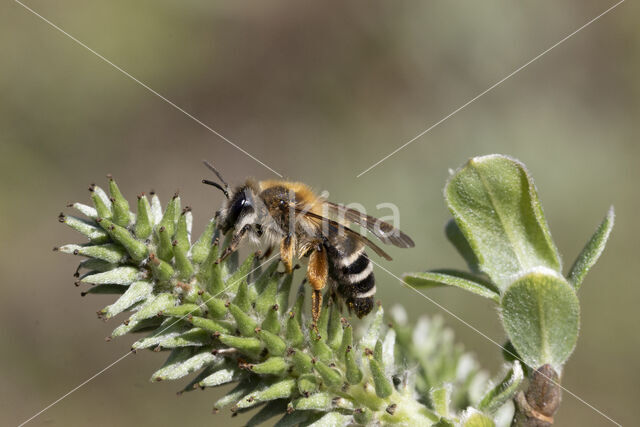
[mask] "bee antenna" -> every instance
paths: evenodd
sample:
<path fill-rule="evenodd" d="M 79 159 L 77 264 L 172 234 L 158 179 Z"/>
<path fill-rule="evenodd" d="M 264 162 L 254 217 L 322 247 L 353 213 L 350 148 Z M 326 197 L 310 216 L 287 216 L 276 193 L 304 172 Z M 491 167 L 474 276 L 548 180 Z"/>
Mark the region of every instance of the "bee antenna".
<path fill-rule="evenodd" d="M 221 175 L 217 170 L 211 163 L 206 160 L 203 160 L 203 164 L 215 174 L 218 178 L 224 185 L 224 188 L 228 190 L 229 186 L 225 180 L 223 179 Z"/>
<path fill-rule="evenodd" d="M 215 187 L 221 190 L 227 199 L 229 199 L 229 194 L 226 188 L 222 187 L 219 183 L 215 182 L 205 179 L 204 180 L 203 178 L 202 183 L 210 185 Z"/>

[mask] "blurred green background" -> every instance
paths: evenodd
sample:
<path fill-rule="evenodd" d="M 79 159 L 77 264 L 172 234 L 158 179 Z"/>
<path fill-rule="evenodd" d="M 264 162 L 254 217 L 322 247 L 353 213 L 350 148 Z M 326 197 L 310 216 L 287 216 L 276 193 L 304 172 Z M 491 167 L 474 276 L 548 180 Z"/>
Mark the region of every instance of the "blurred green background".
<path fill-rule="evenodd" d="M 607 250 L 580 290 L 583 333 L 565 371 L 564 386 L 622 424 L 634 424 L 640 416 L 640 394 L 637 267 L 640 241 L 638 144 L 640 109 L 640 7 L 629 0 L 362 177 L 357 174 L 612 5 L 602 1 L 359 1 L 347 2 L 155 0 L 95 2 L 30 0 L 28 5 L 285 176 L 306 181 L 318 190 L 328 190 L 335 201 L 363 203 L 373 215 L 379 202 L 393 202 L 401 208 L 401 227 L 417 241 L 415 250 L 390 250 L 396 261 L 384 265 L 395 273 L 464 264 L 444 238 L 443 226 L 449 216 L 441 196 L 449 168 L 456 168 L 474 154 L 507 153 L 525 162 L 535 178 L 552 232 L 568 268 L 611 204 L 616 206 L 617 222 Z M 0 425 L 17 425 L 125 353 L 133 338 L 103 342 L 117 323 L 97 321 L 95 314 L 111 297 L 81 298 L 71 276 L 78 260 L 52 252 L 54 246 L 78 240 L 77 234 L 57 223 L 56 217 L 69 201 L 88 201 L 87 187 L 92 181 L 104 186 L 106 173 L 113 173 L 127 197 L 154 188 L 165 202 L 176 189 L 193 209 L 197 233 L 221 202 L 221 194 L 198 182 L 208 174 L 199 161 L 210 158 L 233 183 L 249 176 L 272 179 L 272 173 L 10 0 L 0 5 L 0 196 L 1 202 L 0 393 Z M 210 414 L 216 391 L 174 396 L 181 384 L 147 382 L 165 356 L 145 351 L 125 359 L 34 420 L 30 425 L 239 425 L 248 418 Z M 430 296 L 497 341 L 504 339 L 495 310 L 487 301 L 452 289 L 432 291 Z M 379 270 L 379 297 L 386 305 L 404 304 L 413 318 L 440 310 Z M 500 366 L 500 350 L 455 319 L 442 314 L 461 340 L 493 374 Z M 556 425 L 611 425 L 593 410 L 565 392 Z"/>

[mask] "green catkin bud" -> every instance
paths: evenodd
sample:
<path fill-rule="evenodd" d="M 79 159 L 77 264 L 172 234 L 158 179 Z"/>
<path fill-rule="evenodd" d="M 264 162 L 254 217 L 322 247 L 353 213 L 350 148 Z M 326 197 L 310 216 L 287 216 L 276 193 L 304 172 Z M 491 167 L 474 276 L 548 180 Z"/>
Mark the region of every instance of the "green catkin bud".
<path fill-rule="evenodd" d="M 148 250 L 146 245 L 133 237 L 129 230 L 115 224 L 108 219 L 97 219 L 102 228 L 105 229 L 112 239 L 123 246 L 134 261 L 139 262 L 143 260 L 147 256 Z"/>
<path fill-rule="evenodd" d="M 270 332 L 274 334 L 278 334 L 281 328 L 281 324 L 278 315 L 277 306 L 274 305 L 269 309 L 261 326 L 261 328 Z"/>
<path fill-rule="evenodd" d="M 109 175 L 109 190 L 111 195 L 113 214 L 113 222 L 123 227 L 127 227 L 130 221 L 129 204 L 120 191 L 114 179 Z"/>
<path fill-rule="evenodd" d="M 354 421 L 360 425 L 369 425 L 373 418 L 373 414 L 371 410 L 369 408 L 363 407 L 365 408 L 358 408 L 358 409 L 354 411 Z"/>
<path fill-rule="evenodd" d="M 301 328 L 301 324 L 296 315 L 295 314 L 287 319 L 286 339 L 292 347 L 296 348 L 301 346 L 304 340 L 304 335 Z"/>
<path fill-rule="evenodd" d="M 194 272 L 194 268 L 187 256 L 187 255 L 184 249 L 178 245 L 175 245 L 173 249 L 175 258 L 175 264 L 179 274 L 179 278 L 184 281 L 188 280 L 192 276 Z"/>
<path fill-rule="evenodd" d="M 292 282 L 293 280 L 293 274 L 286 274 L 279 288 L 277 296 L 277 301 L 279 308 L 279 314 L 282 315 L 285 311 L 288 306 L 289 308 L 289 300 Z"/>
<path fill-rule="evenodd" d="M 243 281 L 240 285 L 237 291 L 235 298 L 233 299 L 233 303 L 241 309 L 242 311 L 247 312 L 249 311 L 251 304 L 250 299 L 247 282 Z"/>
<path fill-rule="evenodd" d="M 58 218 L 60 222 L 65 224 L 84 235 L 89 239 L 91 243 L 96 244 L 104 243 L 109 241 L 109 236 L 105 230 L 95 225 L 95 222 L 85 220 L 72 216 L 65 216 L 62 212 Z"/>
<path fill-rule="evenodd" d="M 328 327 L 328 332 L 327 343 L 334 351 L 339 349 L 342 341 L 343 331 L 341 317 L 340 313 L 336 305 L 332 305 L 331 310 Z"/>
<path fill-rule="evenodd" d="M 318 393 L 308 396 L 310 392 L 307 392 L 307 396 L 297 399 L 292 403 L 292 407 L 296 410 L 303 411 L 301 410 L 312 411 L 328 411 L 332 408 L 334 396 L 329 393 L 324 392 Z M 313 384 L 309 384 L 309 386 L 313 387 Z M 300 390 L 300 384 L 299 387 Z"/>
<path fill-rule="evenodd" d="M 174 274 L 174 269 L 167 263 L 162 260 L 152 253 L 149 257 L 149 264 L 152 270 L 154 276 L 160 281 L 166 281 L 170 279 Z"/>
<path fill-rule="evenodd" d="M 151 217 L 150 206 L 147 198 L 144 194 L 138 197 L 136 222 L 134 227 L 134 231 L 137 238 L 142 239 L 147 239 L 151 235 L 152 229 L 152 222 Z"/>
<path fill-rule="evenodd" d="M 270 386 L 260 391 L 251 393 L 239 400 L 236 406 L 238 409 L 242 409 L 254 406 L 260 403 L 273 400 L 286 398 L 296 391 L 296 381 L 292 379 L 285 379 Z"/>
<path fill-rule="evenodd" d="M 103 218 L 110 219 L 112 216 L 112 212 L 109 205 L 106 203 L 105 198 L 100 195 L 105 193 L 98 187 L 92 185 L 89 189 L 90 189 L 91 193 L 91 197 L 97 212 L 98 218 Z"/>
<path fill-rule="evenodd" d="M 348 382 L 353 385 L 359 384 L 363 380 L 363 375 L 356 361 L 354 356 L 354 352 L 350 346 L 346 349 L 345 355 L 346 377 Z"/>
<path fill-rule="evenodd" d="M 93 274 L 89 273 L 80 280 L 85 283 L 100 284 L 110 284 L 127 285 L 139 279 L 141 275 L 140 271 L 137 268 L 129 266 L 122 266 L 105 272 L 101 272 Z"/>
<path fill-rule="evenodd" d="M 253 336 L 257 327 L 257 322 L 253 319 L 241 308 L 232 302 L 229 306 L 229 310 L 236 322 L 237 327 L 241 334 L 245 336 Z"/>
<path fill-rule="evenodd" d="M 374 359 L 370 359 L 369 362 L 371 373 L 374 381 L 375 389 L 377 396 L 381 398 L 386 398 L 390 396 L 393 392 L 393 387 L 391 383 L 385 375 L 384 369 L 378 361 Z"/>
<path fill-rule="evenodd" d="M 224 283 L 222 279 L 222 272 L 219 264 L 216 263 L 218 256 L 218 245 L 213 245 L 206 258 L 201 265 L 197 275 L 199 283 L 205 285 L 207 290 L 216 296 L 225 289 Z"/>
<path fill-rule="evenodd" d="M 310 373 L 313 369 L 313 365 L 312 358 L 304 352 L 300 351 L 294 351 L 292 358 L 295 370 L 300 374 Z"/>
<path fill-rule="evenodd" d="M 73 203 L 68 205 L 67 206 L 67 207 L 71 207 L 75 209 L 82 214 L 90 218 L 95 219 L 99 216 L 95 208 L 81 203 Z"/>
<path fill-rule="evenodd" d="M 298 390 L 303 396 L 307 397 L 311 394 L 315 393 L 318 389 L 319 385 L 318 380 L 315 375 L 311 374 L 303 374 L 298 379 Z M 303 409 L 296 404 L 297 400 L 293 405 L 295 409 Z"/>
<path fill-rule="evenodd" d="M 311 346 L 313 354 L 321 361 L 329 362 L 333 357 L 333 352 L 331 348 L 323 341 L 314 337 L 315 333 L 312 329 L 311 333 L 312 337 L 310 341 L 311 341 Z"/>
<path fill-rule="evenodd" d="M 255 357 L 260 353 L 263 348 L 262 342 L 258 338 L 252 337 L 238 337 L 231 335 L 225 334 L 221 334 L 218 338 L 222 343 L 230 347 L 235 348 L 239 351 L 248 355 Z"/>
<path fill-rule="evenodd" d="M 111 263 L 100 259 L 90 258 L 81 262 L 78 267 L 78 270 L 83 269 L 91 270 L 95 270 L 101 272 L 107 271 L 112 269 L 116 267 L 116 264 Z M 123 258 L 127 256 L 123 249 L 121 253 Z M 89 248 L 88 246 L 84 248 Z"/>
<path fill-rule="evenodd" d="M 259 276 L 253 276 L 258 278 L 255 281 L 255 286 L 259 293 L 262 294 L 273 279 L 277 281 L 279 277 L 276 273 L 277 268 L 279 265 L 279 260 L 276 260 L 269 265 Z M 259 264 L 261 260 L 257 257 L 256 258 Z M 275 297 L 276 292 L 273 292 Z M 277 284 L 276 287 L 277 290 Z"/>
<path fill-rule="evenodd" d="M 321 361 L 317 361 L 314 366 L 315 370 L 320 374 L 327 386 L 332 387 L 336 387 L 342 385 L 343 381 L 341 373 L 337 370 L 330 367 Z"/>
<path fill-rule="evenodd" d="M 304 305 L 304 300 L 306 288 L 306 284 L 303 282 L 299 288 L 296 299 L 292 311 L 294 314 L 298 323 L 302 326 L 302 313 Z"/>
<path fill-rule="evenodd" d="M 206 306 L 209 313 L 209 316 L 218 319 L 225 317 L 228 311 L 226 304 L 223 300 L 217 298 L 205 291 L 202 294 L 202 301 Z"/>
<path fill-rule="evenodd" d="M 165 227 L 168 234 L 170 241 L 176 229 L 176 219 L 179 214 L 180 210 L 180 197 L 176 194 L 169 202 L 162 218 L 159 224 L 160 227 Z"/>
<path fill-rule="evenodd" d="M 236 271 L 227 279 L 226 284 L 229 288 L 229 292 L 235 292 L 242 284 L 247 285 L 247 278 L 251 271 L 255 254 L 253 254 L 248 257 Z M 229 260 L 224 264 L 228 264 Z"/>
<path fill-rule="evenodd" d="M 214 320 L 206 318 L 194 316 L 187 320 L 192 323 L 195 327 L 198 327 L 213 333 L 227 333 L 227 334 L 232 332 L 229 328 L 222 324 Z"/>
<path fill-rule="evenodd" d="M 162 314 L 166 316 L 177 317 L 182 317 L 190 315 L 197 316 L 202 315 L 202 309 L 199 305 L 195 304 L 183 304 L 173 307 L 171 307 L 162 311 Z"/>
<path fill-rule="evenodd" d="M 353 331 L 352 327 L 349 323 L 343 330 L 341 343 L 339 349 L 337 350 L 340 361 L 345 361 L 345 356 L 348 348 L 351 348 L 353 345 Z"/>
<path fill-rule="evenodd" d="M 189 210 L 191 208 L 185 208 L 179 217 L 177 225 L 175 234 L 173 238 L 176 243 L 185 253 L 189 250 L 190 246 L 189 235 L 189 225 L 191 214 Z"/>
<path fill-rule="evenodd" d="M 77 255 L 81 255 L 104 261 L 112 264 L 121 263 L 127 259 L 128 255 L 125 249 L 118 245 L 109 242 L 108 244 L 91 246 L 66 245 L 53 249 L 65 253 Z"/>
<path fill-rule="evenodd" d="M 266 375 L 281 375 L 286 372 L 289 367 L 284 358 L 280 357 L 269 357 L 266 361 L 255 365 L 251 365 L 251 371 L 257 374 Z"/>
<path fill-rule="evenodd" d="M 224 396 L 217 401 L 214 405 L 214 413 L 217 413 L 218 410 L 236 401 L 246 395 L 255 385 L 250 384 L 242 383 L 236 387 Z"/>
<path fill-rule="evenodd" d="M 162 226 L 158 230 L 157 235 L 158 245 L 157 250 L 157 254 L 159 258 L 169 263 L 173 257 L 173 247 L 171 239 L 171 236 L 166 227 Z"/>
<path fill-rule="evenodd" d="M 330 298 L 324 298 L 324 302 L 320 316 L 317 323 L 317 328 L 318 336 L 316 337 L 323 341 L 327 341 L 328 328 L 328 324 L 330 309 L 329 304 Z"/>
<path fill-rule="evenodd" d="M 383 351 L 382 342 L 379 340 L 377 340 L 374 350 L 373 356 L 376 361 L 383 365 L 384 364 L 382 352 Z"/>
<path fill-rule="evenodd" d="M 287 348 L 285 341 L 277 335 L 264 329 L 257 328 L 256 333 L 258 337 L 265 345 L 271 355 L 278 356 L 283 356 Z"/>
<path fill-rule="evenodd" d="M 201 264 L 207 257 L 212 247 L 212 241 L 215 229 L 215 222 L 212 218 L 207 225 L 203 233 L 192 247 L 191 250 L 191 255 L 192 259 L 195 264 Z"/>
<path fill-rule="evenodd" d="M 264 315 L 271 309 L 276 302 L 276 296 L 278 285 L 278 278 L 272 272 L 269 276 L 269 279 L 256 300 L 255 309 L 259 314 Z M 270 273 L 270 269 L 268 269 L 264 274 Z M 261 289 L 257 286 L 256 284 L 256 289 Z"/>

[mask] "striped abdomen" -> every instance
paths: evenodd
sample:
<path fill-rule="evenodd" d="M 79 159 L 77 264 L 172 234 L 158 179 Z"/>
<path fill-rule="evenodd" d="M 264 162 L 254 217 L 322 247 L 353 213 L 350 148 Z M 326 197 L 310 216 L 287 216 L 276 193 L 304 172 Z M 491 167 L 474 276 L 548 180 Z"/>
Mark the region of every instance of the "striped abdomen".
<path fill-rule="evenodd" d="M 338 291 L 345 300 L 349 310 L 354 311 L 357 316 L 361 318 L 371 312 L 374 304 L 374 297 L 376 290 L 372 264 L 364 250 L 364 246 L 357 246 L 350 251 L 342 250 L 339 248 L 329 248 L 330 266 L 330 275 L 337 283 L 338 287 Z"/>

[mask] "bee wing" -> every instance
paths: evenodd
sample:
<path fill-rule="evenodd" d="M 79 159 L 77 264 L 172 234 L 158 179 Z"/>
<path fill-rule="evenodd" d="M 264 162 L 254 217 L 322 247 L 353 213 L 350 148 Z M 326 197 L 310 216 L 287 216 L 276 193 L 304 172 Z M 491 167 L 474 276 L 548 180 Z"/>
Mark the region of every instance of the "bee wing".
<path fill-rule="evenodd" d="M 300 208 L 294 208 L 296 212 L 309 218 L 317 220 L 327 224 L 331 233 L 338 233 L 342 232 L 372 249 L 375 253 L 389 261 L 393 260 L 390 255 L 389 255 L 372 241 L 355 231 L 333 220 Z"/>
<path fill-rule="evenodd" d="M 411 248 L 416 245 L 410 237 L 391 225 L 377 218 L 365 214 L 353 209 L 329 201 L 323 200 L 323 204 L 327 206 L 338 218 L 361 225 L 378 238 L 385 244 L 391 244 L 403 248 Z"/>

